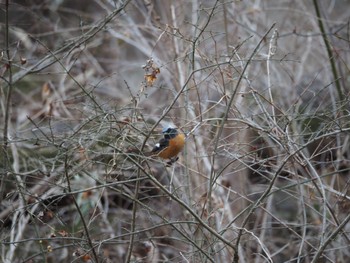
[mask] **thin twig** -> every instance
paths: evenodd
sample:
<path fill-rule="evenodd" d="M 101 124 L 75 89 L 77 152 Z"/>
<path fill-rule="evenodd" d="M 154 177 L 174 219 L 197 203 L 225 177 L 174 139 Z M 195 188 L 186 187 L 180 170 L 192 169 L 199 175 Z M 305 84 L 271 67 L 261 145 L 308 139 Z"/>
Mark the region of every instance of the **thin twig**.
<path fill-rule="evenodd" d="M 3 135 L 3 143 L 2 152 L 3 150 L 2 159 L 2 163 L 4 166 L 4 177 L 7 174 L 9 165 L 8 148 L 8 130 L 10 114 L 10 109 L 12 93 L 13 88 L 12 69 L 12 60 L 10 55 L 9 38 L 9 0 L 6 0 L 5 7 L 5 47 L 7 59 L 7 65 L 6 65 L 8 72 L 8 80 L 6 81 L 8 85 L 7 95 L 5 105 L 6 103 L 5 112 L 4 126 Z M 4 188 L 5 180 L 1 180 L 0 193 L 0 201 L 2 201 L 3 194 Z"/>
<path fill-rule="evenodd" d="M 86 43 L 92 39 L 101 31 L 105 29 L 106 25 L 110 23 L 114 18 L 122 12 L 131 1 L 132 0 L 125 0 L 118 8 L 114 10 L 108 15 L 99 22 L 91 26 L 91 29 L 76 39 L 66 44 L 54 51 L 51 51 L 50 53 L 33 65 L 13 75 L 13 84 L 25 77 L 26 75 L 35 73 L 40 72 L 44 69 L 54 64 L 58 61 L 57 58 L 58 55 L 64 53 L 60 59 L 61 60 L 69 55 L 74 49 L 78 48 Z"/>
<path fill-rule="evenodd" d="M 338 71 L 336 65 L 335 57 L 332 51 L 332 50 L 329 39 L 327 37 L 323 23 L 323 19 L 320 12 L 318 0 L 313 0 L 313 2 L 318 21 L 318 23 L 322 36 L 327 51 L 329 62 L 331 66 L 332 72 L 334 79 L 338 95 L 339 100 L 342 101 L 345 99 L 344 95 L 341 88 Z"/>
<path fill-rule="evenodd" d="M 79 206 L 74 195 L 71 195 L 72 198 L 77 211 L 79 214 L 81 221 L 83 225 L 84 230 L 89 246 L 91 250 L 96 263 L 98 263 L 99 262 L 98 257 L 91 239 L 88 228 L 83 215 Z M 70 181 L 69 169 L 68 156 L 68 152 L 66 152 L 65 155 L 64 168 L 65 166 L 64 173 L 66 178 L 67 184 L 67 188 L 69 193 L 72 192 Z"/>
<path fill-rule="evenodd" d="M 347 216 L 338 226 L 329 236 L 318 249 L 311 263 L 316 263 L 322 255 L 322 254 L 326 248 L 334 239 L 343 229 L 350 220 L 350 214 L 347 215 Z"/>

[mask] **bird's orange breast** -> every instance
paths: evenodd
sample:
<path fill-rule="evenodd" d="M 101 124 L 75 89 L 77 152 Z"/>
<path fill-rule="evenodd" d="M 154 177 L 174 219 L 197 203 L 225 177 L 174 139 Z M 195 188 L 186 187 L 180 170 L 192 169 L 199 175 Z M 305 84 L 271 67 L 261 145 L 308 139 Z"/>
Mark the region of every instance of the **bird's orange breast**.
<path fill-rule="evenodd" d="M 176 136 L 176 137 L 169 140 L 169 145 L 164 149 L 158 153 L 158 156 L 164 159 L 169 159 L 176 156 L 183 148 L 185 143 L 185 135 L 181 133 Z"/>

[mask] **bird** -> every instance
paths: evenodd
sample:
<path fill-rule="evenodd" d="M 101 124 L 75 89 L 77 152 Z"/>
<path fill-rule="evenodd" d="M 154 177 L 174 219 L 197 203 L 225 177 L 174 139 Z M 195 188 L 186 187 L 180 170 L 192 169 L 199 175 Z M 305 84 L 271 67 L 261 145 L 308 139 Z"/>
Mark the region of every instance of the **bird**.
<path fill-rule="evenodd" d="M 164 136 L 159 142 L 155 144 L 154 148 L 151 150 L 151 154 L 159 157 L 166 160 L 170 160 L 171 161 L 167 163 L 170 164 L 170 165 L 178 160 L 177 156 L 181 151 L 184 147 L 186 138 L 185 134 L 180 132 L 175 128 L 169 127 L 163 129 L 162 134 L 163 132 Z"/>

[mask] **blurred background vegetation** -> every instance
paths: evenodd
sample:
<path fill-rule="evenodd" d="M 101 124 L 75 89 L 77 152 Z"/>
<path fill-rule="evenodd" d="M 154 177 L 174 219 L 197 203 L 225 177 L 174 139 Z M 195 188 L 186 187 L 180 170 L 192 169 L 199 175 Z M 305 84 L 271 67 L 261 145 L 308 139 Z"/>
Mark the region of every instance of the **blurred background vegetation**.
<path fill-rule="evenodd" d="M 349 167 L 350 2 L 346 0 L 305 1 L 283 0 L 259 1 L 189 0 L 32 0 L 18 1 L 0 0 L 0 105 L 1 159 L 0 214 L 1 262 L 332 262 L 350 262 L 350 213 Z M 187 135 L 186 145 L 177 162 L 170 167 L 162 160 L 144 155 L 161 137 L 162 127 L 175 126 Z"/>

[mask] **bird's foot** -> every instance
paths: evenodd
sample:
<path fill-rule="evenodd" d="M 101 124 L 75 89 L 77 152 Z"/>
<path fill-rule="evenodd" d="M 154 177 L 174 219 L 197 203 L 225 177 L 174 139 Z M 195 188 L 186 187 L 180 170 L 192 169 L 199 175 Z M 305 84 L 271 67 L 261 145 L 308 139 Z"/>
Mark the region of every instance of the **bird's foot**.
<path fill-rule="evenodd" d="M 166 166 L 169 167 L 173 165 L 171 164 L 173 164 L 180 158 L 176 156 L 177 157 L 170 158 L 170 159 L 167 163 L 166 161 Z"/>

